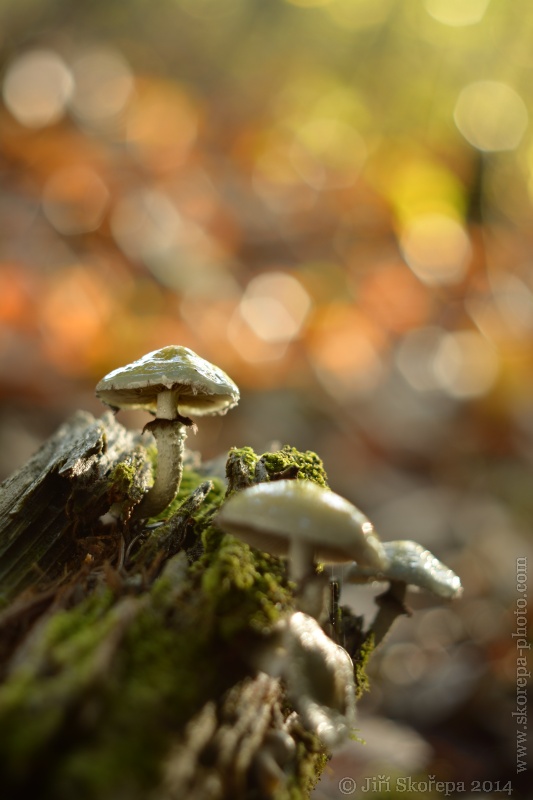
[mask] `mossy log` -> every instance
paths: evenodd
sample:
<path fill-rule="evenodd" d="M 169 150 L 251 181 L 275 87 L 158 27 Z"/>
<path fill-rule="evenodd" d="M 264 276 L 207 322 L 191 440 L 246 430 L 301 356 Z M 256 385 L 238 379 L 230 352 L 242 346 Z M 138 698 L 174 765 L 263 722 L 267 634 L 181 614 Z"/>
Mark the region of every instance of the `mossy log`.
<path fill-rule="evenodd" d="M 303 728 L 287 702 L 282 681 L 254 668 L 254 654 L 267 647 L 275 623 L 294 609 L 294 596 L 283 561 L 256 551 L 216 528 L 212 519 L 225 495 L 254 482 L 289 475 L 327 483 L 320 459 L 314 453 L 299 453 L 290 447 L 259 457 L 249 448 L 229 451 L 225 477 L 188 453 L 179 496 L 160 519 L 136 522 L 132 513 L 152 479 L 156 451 L 150 436 L 127 432 L 110 413 L 98 419 L 80 411 L 53 435 L 26 465 L 0 487 L 0 776 L 1 797 L 39 796 L 40 800 L 145 800 L 272 798 L 281 800 L 307 797 L 328 758 L 318 739 Z M 281 746 L 290 737 L 293 749 Z"/>

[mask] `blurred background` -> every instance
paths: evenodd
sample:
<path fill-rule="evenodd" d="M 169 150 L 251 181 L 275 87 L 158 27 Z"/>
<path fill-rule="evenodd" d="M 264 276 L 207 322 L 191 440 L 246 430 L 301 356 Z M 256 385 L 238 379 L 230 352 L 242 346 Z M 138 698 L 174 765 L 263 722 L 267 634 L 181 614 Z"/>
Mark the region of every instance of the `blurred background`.
<path fill-rule="evenodd" d="M 77 407 L 101 414 L 93 386 L 108 371 L 167 343 L 184 344 L 225 369 L 240 386 L 243 400 L 227 417 L 203 421 L 193 446 L 208 460 L 234 445 L 250 444 L 262 453 L 273 440 L 320 453 L 334 489 L 362 507 L 386 539 L 413 538 L 428 547 L 463 577 L 464 599 L 451 604 L 412 594 L 413 618 L 401 620 L 371 664 L 372 688 L 361 703 L 359 734 L 368 744 L 354 743 L 335 759 L 315 793 L 316 799 L 338 798 L 340 776 L 429 776 L 454 781 L 485 781 L 473 798 L 500 797 L 493 782 L 512 780 L 518 797 L 523 774 L 516 776 L 516 645 L 516 558 L 531 554 L 533 430 L 533 137 L 529 110 L 533 96 L 533 11 L 528 0 L 215 0 L 109 0 L 75 4 L 62 0 L 1 0 L 0 10 L 0 478 L 11 474 Z M 342 600 L 370 617 L 377 588 L 344 590 Z M 145 425 L 146 415 L 129 412 L 118 418 L 130 428 Z M 390 796 L 384 785 L 351 796 Z"/>

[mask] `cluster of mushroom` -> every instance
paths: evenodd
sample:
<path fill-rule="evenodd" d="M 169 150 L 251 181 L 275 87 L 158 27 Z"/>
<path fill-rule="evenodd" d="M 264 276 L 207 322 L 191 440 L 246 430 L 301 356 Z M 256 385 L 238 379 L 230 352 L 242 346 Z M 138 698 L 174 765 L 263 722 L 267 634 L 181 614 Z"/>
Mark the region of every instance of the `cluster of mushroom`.
<path fill-rule="evenodd" d="M 380 609 L 372 626 L 376 643 L 382 638 L 397 615 L 406 611 L 403 601 L 407 585 L 414 585 L 449 599 L 461 593 L 460 579 L 422 546 L 410 541 L 381 542 L 371 523 L 359 509 L 337 494 L 308 481 L 282 480 L 260 484 L 241 490 L 228 499 L 215 519 L 221 528 L 259 549 L 277 555 L 289 555 L 289 576 L 298 583 L 300 608 L 310 609 L 310 593 L 304 589 L 316 583 L 316 562 L 336 563 L 349 561 L 350 565 L 343 573 L 350 582 L 389 581 L 390 589 L 380 600 Z M 287 685 L 288 694 L 305 725 L 316 733 L 325 745 L 332 749 L 345 741 L 355 723 L 355 694 L 353 664 L 348 653 L 326 635 L 314 617 L 320 615 L 320 600 L 310 615 L 298 610 L 281 623 L 286 656 L 281 671 Z"/>
<path fill-rule="evenodd" d="M 419 544 L 411 541 L 381 542 L 372 524 L 362 512 L 346 499 L 331 491 L 308 481 L 281 480 L 270 483 L 261 483 L 236 493 L 224 505 L 217 516 L 217 524 L 226 531 L 235 535 L 252 546 L 276 555 L 289 555 L 289 575 L 297 582 L 302 582 L 316 572 L 316 561 L 329 564 L 350 562 L 350 566 L 344 573 L 344 579 L 356 583 L 379 581 L 401 582 L 428 590 L 441 597 L 451 598 L 460 595 L 461 585 L 459 577 Z"/>
<path fill-rule="evenodd" d="M 317 577 L 317 561 L 330 564 L 350 562 L 343 578 L 350 582 L 388 581 L 390 585 L 373 626 L 376 631 L 381 627 L 384 635 L 394 617 L 405 611 L 403 600 L 407 586 L 414 585 L 446 598 L 456 597 L 461 591 L 460 579 L 422 546 L 410 541 L 381 542 L 372 524 L 361 511 L 341 496 L 310 481 L 284 479 L 271 482 L 265 481 L 238 491 L 226 501 L 217 515 L 216 525 L 260 550 L 289 558 L 289 576 L 297 583 L 299 609 L 278 625 L 275 636 L 281 636 L 281 656 L 272 669 L 286 681 L 288 694 L 305 725 L 316 733 L 327 747 L 333 748 L 346 739 L 355 723 L 355 694 L 353 664 L 349 654 L 326 634 L 317 620 L 323 611 L 324 580 Z M 168 346 L 106 375 L 96 387 L 97 397 L 114 409 L 146 409 L 156 418 L 144 427 L 153 433 L 158 447 L 157 469 L 154 483 L 133 512 L 134 519 L 144 519 L 159 514 L 170 504 L 179 490 L 187 428 L 196 427 L 188 415 L 224 414 L 239 402 L 239 389 L 226 373 L 185 347 Z"/>

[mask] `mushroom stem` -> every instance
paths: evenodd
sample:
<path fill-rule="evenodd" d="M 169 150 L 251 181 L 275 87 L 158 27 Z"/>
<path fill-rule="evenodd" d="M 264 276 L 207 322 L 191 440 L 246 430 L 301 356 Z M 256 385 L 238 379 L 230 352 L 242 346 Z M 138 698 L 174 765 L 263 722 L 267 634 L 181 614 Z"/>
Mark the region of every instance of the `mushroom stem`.
<path fill-rule="evenodd" d="M 187 432 L 185 426 L 178 420 L 161 419 L 157 418 L 144 427 L 153 433 L 157 443 L 158 458 L 155 478 L 153 486 L 147 492 L 133 513 L 133 517 L 139 519 L 155 516 L 165 509 L 175 497 L 179 489 L 183 470 L 183 464 L 184 444 Z"/>
<path fill-rule="evenodd" d="M 162 390 L 157 397 L 157 406 L 156 417 L 159 419 L 172 420 L 177 418 L 177 392 L 170 390 Z"/>
<path fill-rule="evenodd" d="M 373 621 L 369 632 L 374 633 L 374 646 L 376 647 L 382 641 L 394 622 L 398 616 L 405 615 L 410 616 L 412 612 L 405 604 L 405 597 L 407 588 L 407 584 L 402 581 L 391 581 L 388 590 L 376 598 L 376 603 L 379 609 Z"/>
<path fill-rule="evenodd" d="M 300 583 L 311 574 L 313 573 L 313 551 L 307 543 L 296 538 L 292 538 L 289 547 L 289 573 L 291 580 Z"/>

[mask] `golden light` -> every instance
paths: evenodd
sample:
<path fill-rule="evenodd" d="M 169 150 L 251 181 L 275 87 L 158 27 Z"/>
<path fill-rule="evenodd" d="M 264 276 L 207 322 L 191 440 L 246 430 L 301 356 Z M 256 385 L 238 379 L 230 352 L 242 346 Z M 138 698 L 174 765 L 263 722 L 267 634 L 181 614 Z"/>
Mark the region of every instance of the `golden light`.
<path fill-rule="evenodd" d="M 466 330 L 452 333 L 448 333 L 442 337 L 435 355 L 433 365 L 434 373 L 441 388 L 453 397 L 464 399 L 479 397 L 488 393 L 495 383 L 499 372 L 499 358 L 494 348 L 477 331 Z"/>
<path fill-rule="evenodd" d="M 414 218 L 405 227 L 400 237 L 400 246 L 406 262 L 418 278 L 428 285 L 454 284 L 462 280 L 466 273 L 471 255 L 471 247 L 468 235 L 462 225 L 453 218 L 439 214 L 425 214 Z"/>
<path fill-rule="evenodd" d="M 42 201 L 44 214 L 58 232 L 65 235 L 74 235 L 96 230 L 102 221 L 109 199 L 109 192 L 103 181 L 97 173 L 89 167 L 80 165 L 57 170 L 46 183 L 43 192 Z"/>
<path fill-rule="evenodd" d="M 311 322 L 306 341 L 309 358 L 316 374 L 326 392 L 341 402 L 346 402 L 355 397 L 364 395 L 370 392 L 378 385 L 383 372 L 380 351 L 384 343 L 384 337 L 379 328 L 369 319 L 351 306 L 340 303 L 331 303 L 319 309 Z"/>
<path fill-rule="evenodd" d="M 40 307 L 40 321 L 42 332 L 42 343 L 45 356 L 62 372 L 69 374 L 83 374 L 93 358 L 101 357 L 101 350 L 108 335 L 106 330 L 113 307 L 111 296 L 103 280 L 82 265 L 65 268 L 56 272 L 50 282 L 43 296 Z"/>
<path fill-rule="evenodd" d="M 74 90 L 68 106 L 82 121 L 93 124 L 106 123 L 124 112 L 132 95 L 134 88 L 134 81 L 132 71 L 123 56 L 116 50 L 110 47 L 98 46 L 84 51 L 72 61 L 71 67 L 74 78 Z"/>
<path fill-rule="evenodd" d="M 152 184 L 152 188 L 139 188 L 126 195 L 118 202 L 111 215 L 111 228 L 113 236 L 120 248 L 130 259 L 141 262 L 148 267 L 159 283 L 177 291 L 183 291 L 209 280 L 209 276 L 217 273 L 219 267 L 224 269 L 227 261 L 227 255 L 222 244 L 199 224 L 182 217 L 172 197 L 162 188 Z"/>
<path fill-rule="evenodd" d="M 0 323 L 11 328 L 30 329 L 34 326 L 34 293 L 36 288 L 32 283 L 30 276 L 26 274 L 21 265 L 11 262 L 1 262 L 0 267 Z"/>
<path fill-rule="evenodd" d="M 516 348 L 522 339 L 526 350 L 528 346 L 529 338 L 533 332 L 533 293 L 525 281 L 516 275 L 502 273 L 490 280 L 492 294 L 480 296 L 474 295 L 466 299 L 466 307 L 472 319 L 482 334 L 490 341 L 499 346 L 511 342 Z"/>
<path fill-rule="evenodd" d="M 296 170 L 306 183 L 316 190 L 346 187 L 352 185 L 358 178 L 367 153 L 366 145 L 362 137 L 354 127 L 337 119 L 331 118 L 315 118 L 300 126 L 297 131 L 291 150 L 291 158 Z"/>
<path fill-rule="evenodd" d="M 249 283 L 239 304 L 239 312 L 250 328 L 258 337 L 271 344 L 290 342 L 298 336 L 312 303 L 307 292 L 297 279 L 283 272 L 273 271 L 255 277 Z"/>
<path fill-rule="evenodd" d="M 197 109 L 187 93 L 174 84 L 161 81 L 147 81 L 144 84 L 138 81 L 137 90 L 127 110 L 127 141 L 133 153 L 146 165 L 157 171 L 167 171 L 183 165 L 197 136 L 199 122 Z"/>
<path fill-rule="evenodd" d="M 433 157 L 417 145 L 393 147 L 388 143 L 387 150 L 383 149 L 372 161 L 371 167 L 375 180 L 384 196 L 390 199 L 400 224 L 404 224 L 423 214 L 441 214 L 448 217 L 459 218 L 464 214 L 466 204 L 465 187 L 456 174 L 442 161 Z"/>
<path fill-rule="evenodd" d="M 242 316 L 238 308 L 228 323 L 226 332 L 228 340 L 234 349 L 239 358 L 250 364 L 279 361 L 285 356 L 288 346 L 286 342 L 269 342 L 257 335 Z"/>
<path fill-rule="evenodd" d="M 509 329 L 517 335 L 527 335 L 533 333 L 533 293 L 528 285 L 516 275 L 508 274 L 503 274 L 490 282 L 496 307 Z"/>
<path fill-rule="evenodd" d="M 454 120 L 459 130 L 469 143 L 481 151 L 492 152 L 512 150 L 518 146 L 526 130 L 529 120 L 527 108 L 521 96 L 508 84 L 496 81 L 485 80 L 469 84 L 461 91 L 454 110 Z"/>
<path fill-rule="evenodd" d="M 126 255 L 133 259 L 146 261 L 170 251 L 177 241 L 178 232 L 182 224 L 181 217 L 167 194 L 154 188 L 139 188 L 124 196 L 116 205 L 111 218 L 111 229 L 117 243 Z"/>
<path fill-rule="evenodd" d="M 31 128 L 41 128 L 56 122 L 64 115 L 68 101 L 74 88 L 74 80 L 71 72 L 61 57 L 50 49 L 35 49 L 27 52 L 17 57 L 7 68 L 3 83 L 3 98 L 8 109 L 21 125 Z"/>
<path fill-rule="evenodd" d="M 316 190 L 303 180 L 294 163 L 292 151 L 292 145 L 283 135 L 275 133 L 268 137 L 257 157 L 252 174 L 252 183 L 254 191 L 271 210 L 277 213 L 284 213 L 298 211 L 304 211 L 310 209 L 316 201 Z"/>
<path fill-rule="evenodd" d="M 434 371 L 435 359 L 445 331 L 437 326 L 428 326 L 411 331 L 404 336 L 397 349 L 395 360 L 400 372 L 413 389 L 421 392 L 434 391 L 440 389 L 440 383 Z"/>
<path fill-rule="evenodd" d="M 354 265 L 353 282 L 353 293 L 357 298 L 360 306 L 370 318 L 378 322 L 386 329 L 396 332 L 402 332 L 424 324 L 430 313 L 430 300 L 426 289 L 404 263 L 399 261 L 378 265 L 361 280 L 357 270 L 357 261 Z"/>
<path fill-rule="evenodd" d="M 482 20 L 487 10 L 490 0 L 425 0 L 425 6 L 427 11 L 430 16 L 440 23 L 453 27 L 462 27 L 476 24 Z"/>

